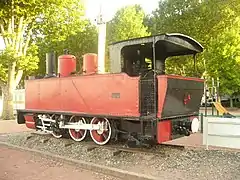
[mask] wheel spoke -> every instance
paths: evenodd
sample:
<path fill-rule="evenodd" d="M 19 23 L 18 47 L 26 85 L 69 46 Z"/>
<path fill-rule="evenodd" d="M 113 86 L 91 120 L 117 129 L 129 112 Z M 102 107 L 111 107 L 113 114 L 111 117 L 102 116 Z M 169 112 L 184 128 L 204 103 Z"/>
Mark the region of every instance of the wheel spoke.
<path fill-rule="evenodd" d="M 106 132 L 103 132 L 102 137 L 103 135 L 104 139 L 107 139 L 108 135 L 107 136 Z"/>
<path fill-rule="evenodd" d="M 81 129 L 79 132 L 82 137 L 84 134 L 84 133 Z"/>
<path fill-rule="evenodd" d="M 78 132 L 74 132 L 76 133 L 76 137 L 78 140 L 81 136 L 82 135 Z"/>

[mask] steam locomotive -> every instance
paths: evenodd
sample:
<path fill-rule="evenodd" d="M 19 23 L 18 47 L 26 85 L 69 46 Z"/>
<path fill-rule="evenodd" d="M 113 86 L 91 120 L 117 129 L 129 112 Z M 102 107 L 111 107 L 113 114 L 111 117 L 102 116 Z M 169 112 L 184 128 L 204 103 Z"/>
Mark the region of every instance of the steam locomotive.
<path fill-rule="evenodd" d="M 204 89 L 204 83 L 203 79 L 166 74 L 165 71 L 165 63 L 167 58 L 175 56 L 194 55 L 203 51 L 203 46 L 191 37 L 177 33 L 162 34 L 126 40 L 113 43 L 109 45 L 110 55 L 110 73 L 99 74 L 97 64 L 98 59 L 96 54 L 85 54 L 83 60 L 83 72 L 80 74 L 76 73 L 76 59 L 74 55 L 66 54 L 58 57 L 58 74 L 55 73 L 55 60 L 49 56 L 46 61 L 47 69 L 46 76 L 42 78 L 32 77 L 25 81 L 25 109 L 17 110 L 17 120 L 18 124 L 25 124 L 29 128 L 51 133 L 55 138 L 60 138 L 67 134 L 75 141 L 83 141 L 90 134 L 91 139 L 98 145 L 104 145 L 111 141 L 113 142 L 123 140 L 139 143 L 152 143 L 159 144 L 184 136 L 188 136 L 198 131 L 199 127 L 199 120 L 198 116 L 202 96 Z"/>

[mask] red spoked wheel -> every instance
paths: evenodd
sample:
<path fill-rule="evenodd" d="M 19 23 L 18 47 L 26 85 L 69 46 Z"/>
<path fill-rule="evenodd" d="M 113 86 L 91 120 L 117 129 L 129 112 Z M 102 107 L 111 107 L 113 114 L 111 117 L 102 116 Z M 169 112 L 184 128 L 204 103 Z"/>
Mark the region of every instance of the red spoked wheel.
<path fill-rule="evenodd" d="M 71 138 L 75 141 L 79 142 L 84 140 L 87 134 L 87 130 L 83 129 L 69 129 L 69 134 Z M 86 124 L 86 120 L 83 118 L 75 116 L 72 116 L 70 119 L 70 123 L 75 123 L 79 125 L 81 125 Z"/>
<path fill-rule="evenodd" d="M 90 130 L 90 135 L 92 139 L 96 144 L 100 145 L 104 145 L 108 143 L 111 137 L 111 135 L 112 131 L 111 126 L 108 120 L 109 119 L 103 118 L 96 118 L 96 117 L 91 120 L 91 124 L 98 124 L 100 128 L 97 130 Z"/>

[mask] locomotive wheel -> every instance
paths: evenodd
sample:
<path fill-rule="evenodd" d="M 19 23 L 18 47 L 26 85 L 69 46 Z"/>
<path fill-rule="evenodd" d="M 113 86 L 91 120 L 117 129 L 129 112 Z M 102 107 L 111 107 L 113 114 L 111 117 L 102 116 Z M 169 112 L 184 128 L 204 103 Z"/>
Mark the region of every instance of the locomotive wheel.
<path fill-rule="evenodd" d="M 85 138 L 87 134 L 87 130 L 81 129 L 69 129 L 69 134 L 71 138 L 75 141 L 79 142 L 85 139 Z M 86 120 L 84 118 L 76 117 L 78 116 L 73 116 L 70 118 L 70 122 L 75 123 L 86 124 Z"/>
<path fill-rule="evenodd" d="M 58 139 L 61 138 L 62 138 L 63 135 L 61 133 L 59 129 L 56 131 L 53 129 L 53 132 L 50 134 L 54 135 L 52 136 Z M 54 119 L 55 115 L 53 114 L 52 116 L 48 115 L 47 116 L 48 118 L 53 119 Z M 55 128 L 56 128 L 56 127 L 55 126 Z"/>
<path fill-rule="evenodd" d="M 52 134 L 55 138 L 59 138 L 58 139 L 62 137 L 62 134 L 59 133 L 54 131 L 53 130 Z"/>
<path fill-rule="evenodd" d="M 112 131 L 112 129 L 109 121 L 107 120 L 109 119 L 103 118 L 96 118 L 96 117 L 91 120 L 90 124 L 103 124 L 103 126 L 107 129 L 94 130 L 90 130 L 90 135 L 92 139 L 96 144 L 100 145 L 104 145 L 108 143 L 111 137 Z"/>

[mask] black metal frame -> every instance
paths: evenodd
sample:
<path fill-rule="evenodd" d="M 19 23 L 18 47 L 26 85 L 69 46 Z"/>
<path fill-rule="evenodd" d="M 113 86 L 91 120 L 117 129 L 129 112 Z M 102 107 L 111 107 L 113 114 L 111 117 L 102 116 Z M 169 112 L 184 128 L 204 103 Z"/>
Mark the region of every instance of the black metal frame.
<path fill-rule="evenodd" d="M 110 118 L 108 119 L 120 119 L 125 120 L 138 121 L 139 119 L 139 117 L 137 116 L 119 116 L 115 116 L 107 114 L 88 114 L 79 112 L 79 113 L 68 111 L 52 111 L 46 110 L 28 109 L 20 109 L 16 111 L 19 117 L 23 115 L 24 114 L 34 113 L 35 114 L 48 114 L 65 115 L 75 115 L 88 118 L 89 117 Z M 22 121 L 21 122 L 17 124 L 21 124 L 26 123 Z"/>
<path fill-rule="evenodd" d="M 154 106 L 155 104 L 154 112 L 155 116 L 153 120 L 152 118 L 151 126 L 152 124 L 152 136 L 154 137 L 157 131 L 157 127 L 156 125 L 157 119 L 158 105 L 157 107 L 158 101 L 157 99 L 158 95 L 157 97 L 158 92 L 157 83 L 156 66 L 156 55 L 155 48 L 156 40 L 154 36 L 153 38 L 153 62 L 154 78 Z"/>

